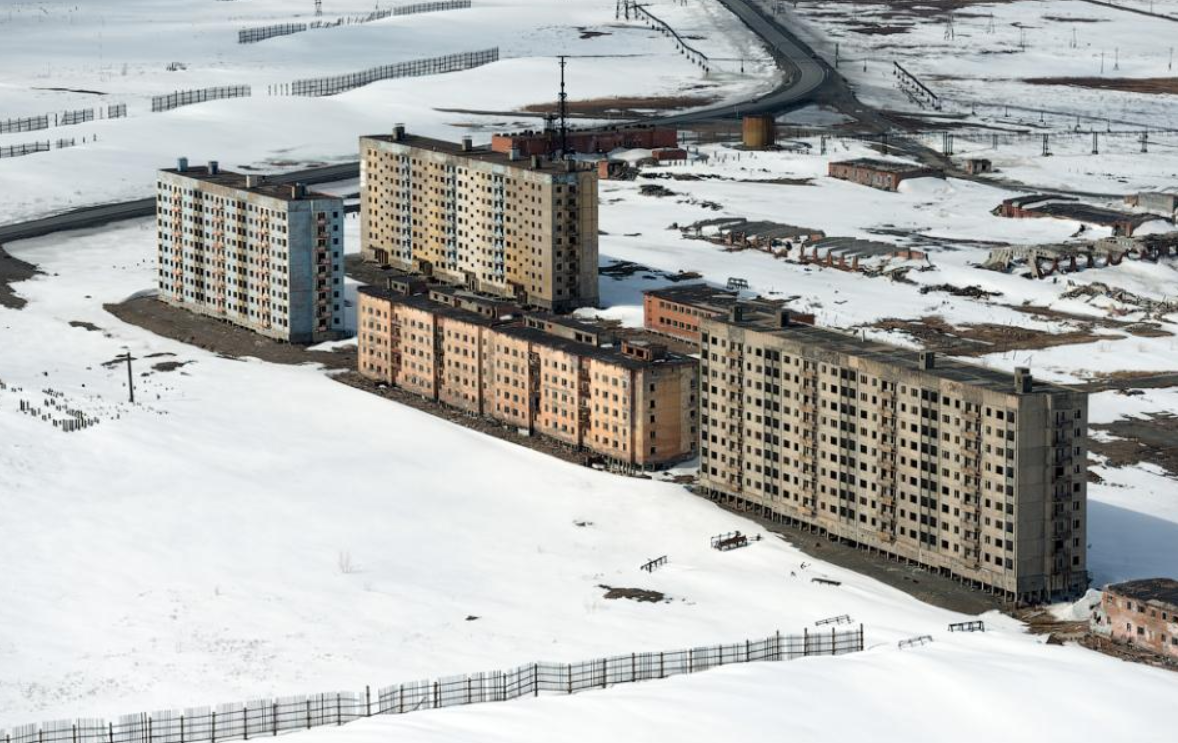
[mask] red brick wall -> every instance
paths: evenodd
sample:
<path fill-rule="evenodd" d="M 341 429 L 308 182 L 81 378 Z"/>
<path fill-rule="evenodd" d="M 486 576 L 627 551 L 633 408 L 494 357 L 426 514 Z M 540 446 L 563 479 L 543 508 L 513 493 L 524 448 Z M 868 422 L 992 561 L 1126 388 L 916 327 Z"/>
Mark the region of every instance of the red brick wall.
<path fill-rule="evenodd" d="M 1157 653 L 1178 657 L 1178 607 L 1165 605 L 1158 602 L 1144 602 L 1106 591 L 1102 595 L 1102 606 L 1113 640 L 1130 643 Z"/>

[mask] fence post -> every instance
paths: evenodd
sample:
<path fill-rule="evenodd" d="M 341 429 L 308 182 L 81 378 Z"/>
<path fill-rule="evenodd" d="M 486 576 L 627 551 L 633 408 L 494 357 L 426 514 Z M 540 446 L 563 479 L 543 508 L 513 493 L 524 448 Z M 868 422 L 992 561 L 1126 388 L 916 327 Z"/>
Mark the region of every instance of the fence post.
<path fill-rule="evenodd" d="M 337 693 L 336 705 L 337 717 L 337 726 L 342 725 L 341 698 L 341 694 Z"/>
<path fill-rule="evenodd" d="M 603 656 L 602 661 L 602 673 L 601 688 L 605 689 L 607 685 L 608 673 L 608 658 Z"/>
<path fill-rule="evenodd" d="M 153 722 L 151 716 L 148 716 L 147 719 L 148 743 L 153 743 Z"/>
<path fill-rule="evenodd" d="M 306 719 L 306 725 L 308 730 L 312 728 L 311 717 L 311 701 L 308 697 L 305 701 Z"/>
<path fill-rule="evenodd" d="M 809 656 L 808 628 L 803 627 L 803 657 Z"/>
<path fill-rule="evenodd" d="M 863 625 L 861 622 L 859 629 L 859 651 L 864 651 L 864 640 Z"/>
<path fill-rule="evenodd" d="M 466 703 L 467 705 L 471 704 L 472 696 L 472 679 L 468 674 L 466 681 L 467 681 L 466 685 L 467 689 L 466 698 Z"/>
<path fill-rule="evenodd" d="M 109 727 L 109 743 L 114 743 L 113 723 L 108 723 Z"/>
<path fill-rule="evenodd" d="M 180 736 L 179 743 L 185 743 L 184 726 L 184 715 L 180 715 Z"/>
<path fill-rule="evenodd" d="M 693 649 L 689 649 L 689 673 L 692 673 L 694 670 L 694 653 Z"/>
<path fill-rule="evenodd" d="M 435 680 L 434 685 L 434 708 L 440 708 L 440 682 Z"/>
<path fill-rule="evenodd" d="M 775 640 L 776 660 L 781 660 L 781 639 L 780 630 L 777 630 L 775 634 Z"/>
<path fill-rule="evenodd" d="M 745 661 L 746 663 L 750 661 L 750 641 L 746 639 L 746 646 Z"/>
<path fill-rule="evenodd" d="M 632 681 L 638 681 L 636 670 L 636 654 L 632 653 L 631 671 L 631 675 Z"/>
<path fill-rule="evenodd" d="M 832 626 L 831 631 L 831 643 L 832 641 L 831 654 L 832 656 L 836 654 L 836 644 L 837 646 L 836 630 L 834 626 Z"/>
<path fill-rule="evenodd" d="M 248 707 L 245 705 L 243 705 L 243 740 L 248 740 Z"/>
<path fill-rule="evenodd" d="M 568 663 L 567 668 L 567 693 L 570 694 L 572 693 L 572 688 L 573 684 L 572 679 L 572 665 Z"/>
<path fill-rule="evenodd" d="M 75 724 L 73 725 L 72 726 L 72 739 L 73 743 L 77 743 L 77 725 Z"/>
<path fill-rule="evenodd" d="M 211 741 L 215 743 L 216 739 L 216 713 L 214 710 L 211 714 Z"/>
<path fill-rule="evenodd" d="M 660 650 L 659 657 L 659 678 L 661 679 L 665 678 L 664 671 L 664 653 Z"/>
<path fill-rule="evenodd" d="M 275 736 L 277 735 L 277 702 L 272 702 L 272 735 Z"/>
<path fill-rule="evenodd" d="M 403 713 L 404 709 L 404 686 L 402 683 L 399 687 L 398 700 L 398 714 Z"/>
<path fill-rule="evenodd" d="M 370 686 L 366 685 L 365 697 L 366 703 L 366 717 L 371 717 L 371 701 Z"/>
<path fill-rule="evenodd" d="M 534 697 L 538 697 L 539 687 L 539 676 L 538 663 L 533 663 L 533 677 Z"/>

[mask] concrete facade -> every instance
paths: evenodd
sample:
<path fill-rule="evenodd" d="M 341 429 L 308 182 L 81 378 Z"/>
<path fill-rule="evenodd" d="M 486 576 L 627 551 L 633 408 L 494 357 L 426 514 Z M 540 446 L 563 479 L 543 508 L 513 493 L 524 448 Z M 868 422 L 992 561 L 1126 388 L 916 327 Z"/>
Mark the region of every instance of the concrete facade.
<path fill-rule="evenodd" d="M 597 175 L 594 169 L 582 169 L 571 161 L 552 162 L 539 157 L 518 159 L 487 149 L 409 135 L 400 126 L 390 135 L 361 137 L 361 240 L 364 259 L 405 270 L 431 275 L 443 282 L 505 297 L 548 310 L 560 312 L 597 304 L 598 229 L 597 224 Z"/>
<path fill-rule="evenodd" d="M 658 344 L 633 340 L 617 342 L 606 332 L 590 333 L 589 324 L 548 315 L 492 315 L 437 302 L 424 295 L 409 296 L 365 286 L 359 291 L 359 334 L 358 365 L 361 375 L 478 415 L 594 453 L 617 464 L 642 469 L 663 467 L 694 456 L 698 446 L 697 399 L 698 366 L 694 358 L 665 352 Z"/>
<path fill-rule="evenodd" d="M 204 167 L 190 167 L 183 158 L 176 169 L 161 170 L 157 182 L 158 289 L 160 299 L 169 304 L 243 326 L 268 337 L 300 344 L 334 339 L 344 333 L 343 265 L 343 201 L 336 197 L 307 191 L 303 186 L 269 185 L 260 177 L 223 171 L 214 162 Z"/>
<path fill-rule="evenodd" d="M 644 149 L 674 148 L 678 146 L 677 129 L 669 128 L 637 126 L 586 130 L 568 130 L 567 144 L 569 151 L 585 154 L 607 153 L 618 148 L 631 149 L 639 148 Z M 507 134 L 496 134 L 492 136 L 491 149 L 502 154 L 510 154 L 513 150 L 523 157 L 536 155 L 547 156 L 557 152 L 561 146 L 561 138 L 558 130 L 552 129 Z"/>
<path fill-rule="evenodd" d="M 1102 593 L 1101 605 L 1093 618 L 1092 630 L 1116 641 L 1135 645 L 1161 655 L 1178 658 L 1178 580 L 1157 578 L 1131 581 L 1108 586 Z"/>
<path fill-rule="evenodd" d="M 701 486 L 715 497 L 774 519 L 802 525 L 883 554 L 915 562 L 1022 603 L 1075 595 L 1086 589 L 1086 394 L 1033 380 L 1027 371 L 1014 376 L 871 342 L 828 329 L 788 322 L 788 313 L 747 313 L 736 307 L 728 317 L 703 320 L 701 328 Z"/>

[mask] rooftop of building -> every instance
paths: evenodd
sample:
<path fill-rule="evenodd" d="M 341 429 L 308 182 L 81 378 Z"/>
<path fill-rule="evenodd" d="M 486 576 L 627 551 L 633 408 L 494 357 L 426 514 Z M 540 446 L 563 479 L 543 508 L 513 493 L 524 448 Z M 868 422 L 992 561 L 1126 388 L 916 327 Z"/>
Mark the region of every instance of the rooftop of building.
<path fill-rule="evenodd" d="M 656 289 L 647 290 L 644 294 L 673 302 L 723 311 L 739 302 L 746 305 L 768 307 L 784 306 L 784 301 L 759 297 L 741 300 L 739 292 L 723 288 L 710 286 L 706 282 L 681 285 L 673 285 Z"/>
<path fill-rule="evenodd" d="M 429 311 L 436 315 L 464 322 L 488 327 L 509 322 L 505 319 L 492 317 L 432 300 L 426 294 L 405 294 L 395 290 L 373 286 L 363 286 L 358 288 L 358 293 L 413 308 Z"/>
<path fill-rule="evenodd" d="M 921 164 L 884 160 L 872 158 L 856 158 L 849 160 L 832 162 L 831 165 L 851 166 L 889 172 L 902 173 L 931 170 L 931 169 Z"/>
<path fill-rule="evenodd" d="M 190 166 L 162 169 L 163 172 L 190 178 L 199 181 L 286 201 L 298 201 L 331 199 L 342 200 L 339 196 L 308 190 L 303 186 L 301 192 L 298 184 L 269 182 L 264 175 L 246 174 L 225 170 L 211 164 L 204 166 Z M 249 179 L 256 179 L 253 186 L 248 185 Z"/>
<path fill-rule="evenodd" d="M 753 311 L 745 311 L 742 321 L 734 321 L 727 315 L 716 317 L 711 321 L 744 328 L 817 347 L 827 352 L 838 353 L 894 366 L 910 371 L 1002 393 L 1016 394 L 1015 375 L 1003 371 L 966 363 L 939 355 L 935 356 L 934 368 L 925 368 L 921 361 L 920 351 L 878 342 L 832 328 L 796 323 L 783 326 L 775 313 Z M 1029 394 L 1076 392 L 1072 389 L 1032 377 L 1032 386 Z"/>
<path fill-rule="evenodd" d="M 1140 224 L 1155 218 L 1149 215 L 1127 213 L 1093 205 L 1069 201 L 1050 201 L 1032 208 L 1034 212 L 1056 217 L 1097 224 L 1106 225 L 1126 222 Z"/>
<path fill-rule="evenodd" d="M 594 358 L 624 367 L 637 369 L 660 364 L 695 363 L 692 357 L 671 351 L 665 352 L 659 359 L 644 361 L 621 351 L 621 341 L 615 345 L 599 346 L 573 340 L 525 325 L 524 317 L 532 316 L 580 327 L 595 333 L 610 334 L 613 330 L 607 325 L 555 316 L 544 313 L 524 313 L 508 318 L 497 319 L 436 301 L 423 294 L 409 295 L 390 289 L 374 286 L 362 286 L 357 290 L 361 294 L 417 309 L 429 311 L 439 316 L 489 327 L 495 326 L 498 332 L 580 356 Z M 662 340 L 644 336 L 624 339 L 626 343 L 637 346 L 667 346 Z"/>
<path fill-rule="evenodd" d="M 399 135 L 395 133 L 366 135 L 362 138 L 399 144 L 434 152 L 457 156 L 477 161 L 492 163 L 514 168 L 524 169 L 555 174 L 568 172 L 566 163 L 576 163 L 572 160 L 554 160 L 538 156 L 534 158 L 522 157 L 513 159 L 509 153 L 497 152 L 486 146 L 472 146 L 469 150 L 464 148 L 464 144 L 406 133 Z"/>
<path fill-rule="evenodd" d="M 1178 606 L 1178 580 L 1167 578 L 1152 578 L 1128 581 L 1107 586 L 1106 590 L 1123 596 L 1143 601 L 1156 601 Z"/>

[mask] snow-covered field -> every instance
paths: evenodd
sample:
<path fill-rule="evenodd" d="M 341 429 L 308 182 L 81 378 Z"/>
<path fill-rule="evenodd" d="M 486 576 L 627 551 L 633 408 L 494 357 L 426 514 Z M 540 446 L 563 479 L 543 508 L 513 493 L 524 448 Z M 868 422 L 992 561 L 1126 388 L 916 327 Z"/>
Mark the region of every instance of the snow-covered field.
<path fill-rule="evenodd" d="M 722 100 L 746 97 L 775 86 L 776 73 L 758 42 L 735 18 L 712 3 L 652 3 L 652 9 L 665 8 L 708 55 L 727 60 L 706 76 L 677 52 L 673 42 L 636 21 L 615 20 L 613 1 L 475 0 L 471 9 L 392 17 L 370 23 L 315 30 L 240 46 L 236 41 L 238 28 L 311 19 L 312 0 L 292 11 L 292 3 L 266 0 L 166 4 L 155 0 L 86 3 L 0 0 L 0 37 L 4 43 L 4 63 L 0 68 L 0 120 L 127 102 L 130 117 L 0 136 L 0 147 L 71 137 L 78 146 L 0 162 L 0 191 L 6 198 L 0 224 L 106 201 L 145 197 L 151 193 L 154 171 L 185 155 L 197 162 L 217 158 L 227 167 L 251 166 L 272 170 L 357 159 L 358 136 L 386 130 L 399 121 L 418 133 L 453 139 L 472 132 L 485 140 L 491 132 L 540 126 L 540 119 L 502 115 L 522 106 L 555 102 L 560 77 L 555 55 L 569 55 L 568 84 L 572 100 L 622 96 L 697 96 Z M 501 62 L 461 73 L 386 81 L 323 99 L 267 95 L 267 86 L 493 46 L 500 47 Z M 150 97 L 184 89 L 251 84 L 254 97 L 201 103 L 164 113 L 150 113 Z M 371 12 L 371 3 L 327 1 L 323 6 L 325 19 Z M 171 62 L 185 62 L 187 69 L 168 72 Z M 438 109 L 490 112 L 485 115 Z"/>
<path fill-rule="evenodd" d="M 799 630 L 819 618 L 847 613 L 866 625 L 869 650 L 862 655 L 743 667 L 583 695 L 427 713 L 302 734 L 306 739 L 421 740 L 758 739 L 771 729 L 791 740 L 1074 740 L 1093 735 L 1147 741 L 1172 737 L 1157 712 L 1178 692 L 1178 677 L 1075 648 L 1046 645 L 1009 618 L 989 614 L 985 635 L 949 634 L 945 625 L 962 618 L 853 573 L 815 560 L 773 537 L 729 554 L 709 549 L 711 534 L 758 528 L 672 485 L 597 473 L 486 437 L 334 382 L 321 369 L 228 359 L 124 325 L 101 307 L 153 286 L 155 247 L 150 220 L 5 245 L 44 273 L 15 287 L 29 305 L 0 313 L 0 486 L 5 538 L 0 539 L 0 728 L 40 719 L 121 713 L 398 682 L 545 660 L 675 648 Z M 75 205 L 150 194 L 153 169 L 179 154 L 233 164 L 351 160 L 357 135 L 404 121 L 418 131 L 449 137 L 515 125 L 503 117 L 440 112 L 437 107 L 503 110 L 553 97 L 556 53 L 638 55 L 572 59 L 573 96 L 689 94 L 702 81 L 727 98 L 763 85 L 755 43 L 709 2 L 667 3 L 663 14 L 689 27 L 716 57 L 746 58 L 746 76 L 733 67 L 704 82 L 663 37 L 613 21 L 612 2 L 476 1 L 474 9 L 312 32 L 237 48 L 235 28 L 294 19 L 285 3 L 240 0 L 198 4 L 0 2 L 0 118 L 82 105 L 28 84 L 46 63 L 41 47 L 53 37 L 92 45 L 53 63 L 52 86 L 110 89 L 138 108 L 129 119 L 70 128 L 100 134 L 98 143 L 0 163 L 1 222 Z M 937 313 L 952 323 L 987 322 L 1059 331 L 1062 321 L 1036 319 L 1010 308 L 1025 302 L 1099 319 L 1126 308 L 1061 299 L 1067 282 L 1034 281 L 975 268 L 983 254 L 956 241 L 987 240 L 1026 244 L 1067 239 L 1079 225 L 1045 220 L 1003 220 L 988 213 L 1009 191 L 971 182 L 920 180 L 892 195 L 823 178 L 829 159 L 868 154 L 856 145 L 835 143 L 827 156 L 735 152 L 721 145 L 702 148 L 711 161 L 658 170 L 717 178 L 602 183 L 601 253 L 663 270 L 697 270 L 713 282 L 745 277 L 757 291 L 792 297 L 826 324 L 848 326 Z M 1096 469 L 1104 482 L 1090 486 L 1090 566 L 1096 582 L 1178 573 L 1178 488 L 1172 475 L 1139 466 Z M 847 236 L 891 240 L 880 228 L 918 234 L 932 269 L 908 273 L 915 285 L 796 264 L 751 251 L 729 253 L 668 228 L 721 215 L 776 220 Z M 151 116 L 142 97 L 180 87 L 293 79 L 322 63 L 332 72 L 494 44 L 511 51 L 498 65 L 448 76 L 382 83 L 326 100 L 267 97 L 211 103 Z M 1100 372 L 1175 369 L 1178 336 L 1117 338 L 1100 342 L 982 359 L 1003 368 L 1029 363 L 1039 375 L 1074 381 Z M 1173 297 L 1176 265 L 1134 263 L 1067 276 L 1073 282 L 1101 281 L 1156 298 Z M 1104 392 L 1092 398 L 1093 422 L 1178 409 L 1173 390 L 1152 390 L 1133 398 Z M 42 402 L 46 388 L 101 422 L 70 435 L 18 411 L 20 399 Z M 659 284 L 639 276 L 601 283 L 606 314 L 637 322 L 641 289 Z M 602 585 L 660 590 L 671 600 L 661 605 L 605 600 Z M 989 302 L 918 290 L 942 282 L 1003 292 Z M 125 370 L 107 363 L 126 350 L 138 357 L 137 405 L 126 404 Z M 929 647 L 900 652 L 894 641 L 922 633 L 936 637 Z M 638 193 L 641 183 L 660 183 L 677 194 L 660 199 Z M 372 9 L 324 0 L 326 17 Z M 637 566 L 664 553 L 671 563 L 651 575 Z M 1157 170 L 1111 163 L 1146 183 Z M 773 178 L 813 178 L 811 186 L 748 182 Z M 190 63 L 184 74 L 161 71 L 169 60 Z M 816 574 L 843 581 L 838 588 L 810 583 Z M 579 26 L 611 34 L 583 40 Z M 111 69 L 95 65 L 94 44 Z M 151 366 L 188 361 L 171 372 Z"/>

